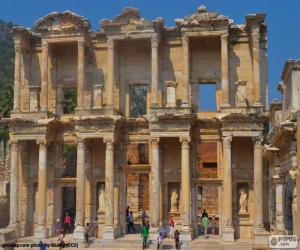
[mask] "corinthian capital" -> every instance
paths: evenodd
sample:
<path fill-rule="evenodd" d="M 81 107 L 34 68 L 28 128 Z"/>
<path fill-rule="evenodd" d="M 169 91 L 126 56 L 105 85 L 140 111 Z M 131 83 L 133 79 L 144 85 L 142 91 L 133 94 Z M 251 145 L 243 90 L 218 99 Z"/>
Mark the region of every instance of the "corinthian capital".
<path fill-rule="evenodd" d="M 77 150 L 84 150 L 85 144 L 85 139 L 83 138 L 77 138 Z"/>
<path fill-rule="evenodd" d="M 228 43 L 228 39 L 229 35 L 227 34 L 222 34 L 221 37 L 221 42 L 224 43 Z"/>
<path fill-rule="evenodd" d="M 103 139 L 104 143 L 106 143 L 106 149 L 108 150 L 112 150 L 114 145 L 114 139 L 112 138 L 108 138 L 110 137 L 106 138 Z"/>
<path fill-rule="evenodd" d="M 112 38 L 108 38 L 107 41 L 107 45 L 108 49 L 112 50 L 114 47 L 114 40 Z"/>
<path fill-rule="evenodd" d="M 253 145 L 254 143 L 254 148 L 261 148 L 262 146 L 263 141 L 263 137 L 261 136 L 254 136 L 256 137 L 252 137 Z"/>
<path fill-rule="evenodd" d="M 17 139 L 15 138 L 11 138 L 9 141 L 10 146 L 12 151 L 14 151 L 18 150 L 18 143 L 19 143 Z"/>
<path fill-rule="evenodd" d="M 78 43 L 78 49 L 83 50 L 85 47 L 85 41 L 79 40 Z"/>
<path fill-rule="evenodd" d="M 153 35 L 152 37 L 151 35 L 151 46 L 154 47 L 158 47 L 158 36 L 157 35 Z"/>
<path fill-rule="evenodd" d="M 189 148 L 190 138 L 188 137 L 181 137 L 180 139 L 182 149 L 183 148 Z"/>
<path fill-rule="evenodd" d="M 231 147 L 231 143 L 233 138 L 231 134 L 230 136 L 224 136 L 223 138 L 223 142 L 224 146 L 229 147 Z"/>
<path fill-rule="evenodd" d="M 159 142 L 159 137 L 154 137 L 150 138 L 150 143 L 153 149 L 154 148 L 158 148 Z"/>

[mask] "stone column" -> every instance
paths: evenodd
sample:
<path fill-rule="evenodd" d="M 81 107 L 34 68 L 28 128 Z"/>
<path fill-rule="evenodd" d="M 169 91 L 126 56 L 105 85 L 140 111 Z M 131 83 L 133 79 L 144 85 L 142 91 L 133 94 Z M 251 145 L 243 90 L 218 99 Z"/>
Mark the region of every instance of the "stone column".
<path fill-rule="evenodd" d="M 182 107 L 189 107 L 189 90 L 190 72 L 190 65 L 189 46 L 189 39 L 187 36 L 183 36 L 185 37 L 182 37 L 182 41 L 183 57 L 183 86 L 182 103 Z"/>
<path fill-rule="evenodd" d="M 181 204 L 182 204 L 181 208 L 182 230 L 182 238 L 186 240 L 191 240 L 192 233 L 191 222 L 191 179 L 190 160 L 189 153 L 190 155 L 190 150 L 189 146 L 190 140 L 189 138 L 180 138 L 181 146 Z"/>
<path fill-rule="evenodd" d="M 108 71 L 107 88 L 106 92 L 107 96 L 107 106 L 112 109 L 113 109 L 114 105 L 114 80 L 115 82 L 114 75 L 114 40 L 109 38 L 107 41 L 108 53 Z"/>
<path fill-rule="evenodd" d="M 42 41 L 42 61 L 41 80 L 41 89 L 40 100 L 41 110 L 45 112 L 46 111 L 48 111 L 48 42 L 44 41 Z"/>
<path fill-rule="evenodd" d="M 223 137 L 223 162 L 224 166 L 223 193 L 223 224 L 222 237 L 223 241 L 234 241 L 234 231 L 232 221 L 232 176 L 231 155 L 231 148 L 232 136 L 225 136 L 227 137 Z"/>
<path fill-rule="evenodd" d="M 74 238 L 79 240 L 83 240 L 84 238 L 84 234 L 85 212 L 85 140 L 81 138 L 77 138 L 77 162 L 76 183 L 76 218 L 77 222 L 76 227 L 74 233 Z"/>
<path fill-rule="evenodd" d="M 258 30 L 254 30 L 252 34 L 252 38 L 253 54 L 253 77 L 255 93 L 255 99 L 256 105 L 261 105 L 261 91 L 260 86 L 261 82 L 260 71 L 260 35 Z"/>
<path fill-rule="evenodd" d="M 104 239 L 114 239 L 115 237 L 114 222 L 114 142 L 112 138 L 105 138 L 104 141 L 106 144 L 105 170 L 105 226 L 103 236 Z"/>
<path fill-rule="evenodd" d="M 157 107 L 158 105 L 158 76 L 159 78 L 158 71 L 158 37 L 156 36 L 152 36 L 151 39 L 151 104 L 153 107 Z"/>
<path fill-rule="evenodd" d="M 37 144 L 39 145 L 39 158 L 38 179 L 37 204 L 36 203 L 37 220 L 37 227 L 35 230 L 34 235 L 35 233 L 35 238 L 41 239 L 45 239 L 48 235 L 48 231 L 46 227 L 47 207 L 47 141 L 45 140 L 37 140 Z"/>
<path fill-rule="evenodd" d="M 11 159 L 10 180 L 10 216 L 9 227 L 10 227 L 16 230 L 16 232 L 18 236 L 18 232 L 19 220 L 18 215 L 19 201 L 18 197 L 19 193 L 19 143 L 16 139 L 12 139 L 10 140 L 11 146 Z"/>
<path fill-rule="evenodd" d="M 155 230 L 159 227 L 160 211 L 160 169 L 159 162 L 160 164 L 159 157 L 159 138 L 152 138 L 150 139 L 151 147 L 151 215 L 150 219 L 152 228 Z"/>
<path fill-rule="evenodd" d="M 221 35 L 221 71 L 222 91 L 222 98 L 223 102 L 222 105 L 225 106 L 229 106 L 229 70 L 228 47 L 228 34 L 225 34 Z"/>
<path fill-rule="evenodd" d="M 275 187 L 275 199 L 276 205 L 275 212 L 276 210 L 275 223 L 275 227 L 276 233 L 283 234 L 285 234 L 284 217 L 284 204 L 283 199 L 285 194 L 284 189 L 284 181 L 282 177 L 280 178 L 274 178 L 273 176 L 273 180 Z"/>
<path fill-rule="evenodd" d="M 14 111 L 18 112 L 19 110 L 20 112 L 20 95 L 21 77 L 21 58 L 22 52 L 21 41 L 17 40 L 15 40 L 15 63 L 14 82 Z"/>
<path fill-rule="evenodd" d="M 84 93 L 85 75 L 85 42 L 83 41 L 78 41 L 78 58 L 77 81 L 77 109 L 80 110 L 84 109 Z"/>
<path fill-rule="evenodd" d="M 260 137 L 255 137 L 253 138 L 254 148 L 254 205 L 255 203 L 254 210 L 254 230 L 263 228 L 263 183 L 262 162 L 262 138 Z"/>

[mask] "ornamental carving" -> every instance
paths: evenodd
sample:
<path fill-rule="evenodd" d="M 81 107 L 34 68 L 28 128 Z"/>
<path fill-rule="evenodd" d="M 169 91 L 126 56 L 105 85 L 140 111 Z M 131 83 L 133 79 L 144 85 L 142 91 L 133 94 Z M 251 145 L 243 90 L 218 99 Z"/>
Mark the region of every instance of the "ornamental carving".
<path fill-rule="evenodd" d="M 224 139 L 223 140 L 224 146 L 231 147 L 232 137 L 233 136 L 226 136 L 222 138 Z"/>
<path fill-rule="evenodd" d="M 53 32 L 74 31 L 87 30 L 90 28 L 90 24 L 88 20 L 85 18 L 81 16 L 69 11 L 64 11 L 66 12 L 54 12 L 42 18 L 37 21 L 35 26 L 37 31 L 44 32 Z"/>
<path fill-rule="evenodd" d="M 228 24 L 232 21 L 227 16 L 221 15 L 216 12 L 211 12 L 207 11 L 205 5 L 204 7 L 203 5 L 198 8 L 198 12 L 186 17 L 183 19 L 176 19 L 175 21 L 177 25 L 177 26 L 188 27 L 198 26 L 207 23 L 207 24 L 216 23 L 221 23 Z"/>

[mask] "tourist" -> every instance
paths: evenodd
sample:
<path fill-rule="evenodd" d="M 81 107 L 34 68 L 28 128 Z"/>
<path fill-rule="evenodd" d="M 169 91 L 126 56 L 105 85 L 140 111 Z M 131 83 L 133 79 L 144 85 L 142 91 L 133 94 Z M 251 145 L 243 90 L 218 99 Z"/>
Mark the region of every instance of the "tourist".
<path fill-rule="evenodd" d="M 58 249 L 60 249 L 64 248 L 64 244 L 65 244 L 64 240 L 65 234 L 64 235 L 64 230 L 61 230 L 58 238 L 59 246 L 60 248 Z"/>
<path fill-rule="evenodd" d="M 130 212 L 129 213 L 130 210 L 130 206 L 127 206 L 126 211 L 126 219 L 128 217 Z"/>
<path fill-rule="evenodd" d="M 142 221 L 142 225 L 146 224 L 146 220 L 148 220 L 148 216 L 144 210 L 141 216 Z"/>
<path fill-rule="evenodd" d="M 89 238 L 90 224 L 88 223 L 86 223 L 86 225 L 84 229 L 84 236 L 85 248 L 89 247 Z"/>
<path fill-rule="evenodd" d="M 134 223 L 134 219 L 132 211 L 131 211 L 128 216 L 127 218 L 128 222 L 128 233 L 130 233 L 130 228 L 133 229 L 134 233 L 135 233 Z"/>
<path fill-rule="evenodd" d="M 98 238 L 98 219 L 96 216 L 95 218 L 92 225 L 93 225 L 93 230 L 95 239 L 96 238 Z"/>
<path fill-rule="evenodd" d="M 160 232 L 157 238 L 157 250 L 162 250 L 163 242 L 163 234 L 164 233 Z"/>
<path fill-rule="evenodd" d="M 211 222 L 212 234 L 213 236 L 215 234 L 216 224 L 216 219 L 215 214 L 213 214 Z"/>
<path fill-rule="evenodd" d="M 71 219 L 68 213 L 66 213 L 64 223 L 64 228 L 67 235 L 70 231 L 70 227 Z"/>
<path fill-rule="evenodd" d="M 175 248 L 178 249 L 179 249 L 180 245 L 180 239 L 179 241 L 180 232 L 177 230 L 175 230 L 174 234 L 175 244 Z"/>
<path fill-rule="evenodd" d="M 209 220 L 207 216 L 204 216 L 202 219 L 202 226 L 204 230 L 204 237 L 208 238 L 207 237 L 207 231 L 209 224 Z"/>
<path fill-rule="evenodd" d="M 203 217 L 207 217 L 208 219 L 208 215 L 205 209 L 203 209 L 201 220 Z"/>
<path fill-rule="evenodd" d="M 143 224 L 141 230 L 141 236 L 143 239 L 143 249 L 147 248 L 147 244 L 149 233 L 149 229 L 146 224 Z"/>
<path fill-rule="evenodd" d="M 58 237 L 62 229 L 62 227 L 59 219 L 57 219 L 56 222 L 55 227 L 56 237 Z"/>
<path fill-rule="evenodd" d="M 172 239 L 174 234 L 175 222 L 173 216 L 171 216 L 169 220 L 170 234 L 170 235 Z"/>
<path fill-rule="evenodd" d="M 46 250 L 46 248 L 43 242 L 41 241 L 39 242 L 40 250 Z"/>

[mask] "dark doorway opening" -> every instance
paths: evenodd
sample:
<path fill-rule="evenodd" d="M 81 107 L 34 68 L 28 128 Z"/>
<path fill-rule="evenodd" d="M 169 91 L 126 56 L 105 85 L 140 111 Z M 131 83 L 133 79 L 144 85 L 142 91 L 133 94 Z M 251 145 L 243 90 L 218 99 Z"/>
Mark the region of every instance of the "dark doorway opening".
<path fill-rule="evenodd" d="M 71 219 L 71 228 L 70 232 L 73 232 L 75 227 L 76 208 L 76 188 L 74 187 L 63 187 L 62 190 L 62 217 L 61 219 L 63 226 L 64 224 L 66 213 L 68 213 Z"/>

